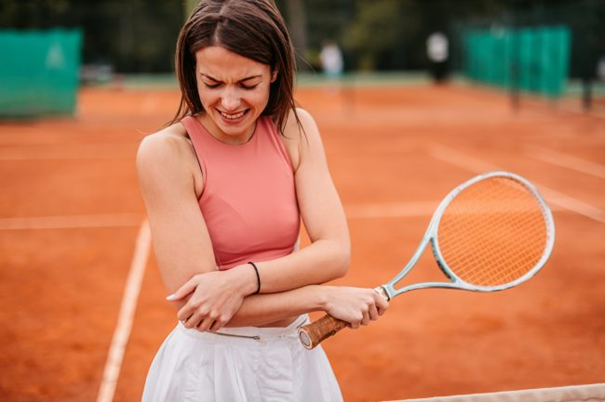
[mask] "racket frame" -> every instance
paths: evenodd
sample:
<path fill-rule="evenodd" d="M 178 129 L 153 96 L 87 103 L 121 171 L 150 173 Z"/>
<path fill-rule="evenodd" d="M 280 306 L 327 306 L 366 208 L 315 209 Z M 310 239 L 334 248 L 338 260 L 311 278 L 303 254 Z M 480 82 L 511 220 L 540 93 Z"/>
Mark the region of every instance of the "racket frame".
<path fill-rule="evenodd" d="M 389 282 L 381 286 L 388 300 L 403 293 L 419 289 L 434 288 L 457 289 L 480 292 L 492 292 L 504 290 L 518 285 L 534 276 L 543 266 L 549 258 L 554 245 L 555 231 L 554 222 L 551 211 L 534 186 L 527 180 L 513 173 L 502 171 L 492 171 L 475 177 L 460 185 L 450 192 L 441 202 L 433 215 L 421 242 L 413 256 L 402 270 Z M 438 229 L 441 218 L 445 210 L 454 198 L 461 192 L 470 186 L 480 181 L 494 177 L 505 177 L 519 182 L 528 189 L 539 203 L 546 225 L 547 236 L 545 249 L 541 258 L 531 270 L 515 280 L 501 285 L 493 286 L 482 286 L 470 284 L 460 278 L 449 268 L 440 251 L 438 239 Z M 438 266 L 451 282 L 431 282 L 417 283 L 396 289 L 395 285 L 410 271 L 420 258 L 429 243 Z"/>

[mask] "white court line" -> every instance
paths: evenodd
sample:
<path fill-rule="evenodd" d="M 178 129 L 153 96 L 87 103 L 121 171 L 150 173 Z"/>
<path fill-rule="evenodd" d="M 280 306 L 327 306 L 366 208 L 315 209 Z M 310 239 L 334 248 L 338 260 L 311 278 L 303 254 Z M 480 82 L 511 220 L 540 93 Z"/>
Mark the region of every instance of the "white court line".
<path fill-rule="evenodd" d="M 141 214 L 99 214 L 97 215 L 49 216 L 39 217 L 26 217 L 0 218 L 0 230 L 21 230 L 44 229 L 62 229 L 83 228 L 106 227 L 118 227 L 137 226 L 141 219 Z"/>
<path fill-rule="evenodd" d="M 28 150 L 24 151 L 20 150 L 14 151 L 8 150 L 0 151 L 0 161 L 19 161 L 42 160 L 95 160 L 118 159 L 124 159 L 133 158 L 134 152 L 125 153 L 107 152 L 104 153 L 96 151 L 93 152 L 89 151 L 78 151 L 69 153 L 64 151 L 57 153 L 47 153 L 43 151 L 36 151 Z"/>
<path fill-rule="evenodd" d="M 355 205 L 344 205 L 347 219 L 362 219 L 385 218 L 414 217 L 420 217 L 433 215 L 439 204 L 438 200 L 433 202 L 418 202 L 396 203 L 357 204 Z M 560 210 L 561 206 L 557 205 L 552 207 L 555 210 Z"/>
<path fill-rule="evenodd" d="M 602 223 L 605 223 L 605 211 L 585 202 L 544 186 L 537 184 L 546 200 L 553 204 L 574 212 Z M 503 170 L 498 167 L 448 147 L 441 145 L 433 145 L 430 150 L 430 154 L 435 158 L 476 173 L 485 173 L 486 171 Z"/>
<path fill-rule="evenodd" d="M 428 216 L 432 215 L 438 204 L 438 202 L 410 202 L 408 203 L 383 203 L 367 204 L 345 205 L 344 208 L 348 219 L 366 219 L 392 217 L 409 217 Z"/>
<path fill-rule="evenodd" d="M 142 282 L 149 255 L 151 236 L 148 221 L 144 220 L 141 224 L 135 247 L 133 258 L 131 264 L 121 305 L 117 324 L 113 336 L 104 370 L 102 382 L 98 393 L 97 402 L 109 402 L 113 401 L 124 355 L 130 334 Z"/>
<path fill-rule="evenodd" d="M 570 155 L 552 150 L 538 147 L 532 147 L 525 152 L 530 156 L 535 159 L 555 165 L 598 177 L 599 178 L 605 178 L 605 166 Z"/>

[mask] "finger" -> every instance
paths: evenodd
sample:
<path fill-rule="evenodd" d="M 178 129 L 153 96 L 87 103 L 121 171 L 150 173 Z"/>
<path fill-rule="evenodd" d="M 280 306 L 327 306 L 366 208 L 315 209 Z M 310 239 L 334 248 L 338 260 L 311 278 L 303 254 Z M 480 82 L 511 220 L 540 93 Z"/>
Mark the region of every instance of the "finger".
<path fill-rule="evenodd" d="M 191 324 L 193 321 L 193 315 L 190 316 L 180 320 L 183 325 L 187 328 L 192 328 Z"/>
<path fill-rule="evenodd" d="M 182 322 L 186 322 L 193 314 L 193 308 L 187 304 L 181 308 L 178 312 L 177 314 L 177 318 Z"/>
<path fill-rule="evenodd" d="M 180 300 L 195 290 L 197 283 L 196 278 L 194 277 L 181 286 L 177 291 L 167 297 L 166 296 L 166 300 L 171 301 L 175 301 Z"/>
<path fill-rule="evenodd" d="M 368 325 L 370 320 L 369 314 L 367 311 L 363 313 L 363 317 L 361 323 L 361 325 L 367 326 Z"/>
<path fill-rule="evenodd" d="M 215 332 L 221 329 L 227 324 L 230 319 L 230 317 L 224 314 L 222 315 L 221 315 L 217 318 L 215 320 L 211 327 L 210 326 L 209 331 Z"/>
<path fill-rule="evenodd" d="M 372 304 L 369 309 L 369 319 L 373 321 L 378 319 L 379 315 L 377 308 L 378 307 L 374 304 Z"/>
<path fill-rule="evenodd" d="M 375 301 L 378 308 L 384 310 L 388 309 L 389 305 L 389 302 L 381 295 L 377 293 L 374 298 Z"/>
<path fill-rule="evenodd" d="M 208 317 L 207 317 L 203 320 L 196 326 L 198 331 L 202 332 L 206 331 L 213 325 L 215 321 L 212 319 Z"/>
<path fill-rule="evenodd" d="M 195 313 L 188 318 L 185 324 L 186 327 L 191 329 L 192 328 L 196 328 L 199 323 L 201 320 L 200 316 Z"/>
<path fill-rule="evenodd" d="M 208 331 L 215 332 L 219 331 L 223 326 L 221 322 L 217 320 L 218 321 L 214 321 L 214 323 L 209 327 Z"/>
<path fill-rule="evenodd" d="M 380 287 L 378 287 L 373 289 L 375 293 L 381 297 L 381 298 L 386 300 L 388 301 L 389 299 L 384 288 Z"/>

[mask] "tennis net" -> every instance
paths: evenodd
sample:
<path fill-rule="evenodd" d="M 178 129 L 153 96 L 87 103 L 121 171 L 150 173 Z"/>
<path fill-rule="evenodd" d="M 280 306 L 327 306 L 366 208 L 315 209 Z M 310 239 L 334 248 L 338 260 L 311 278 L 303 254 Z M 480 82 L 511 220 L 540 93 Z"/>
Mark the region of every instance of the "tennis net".
<path fill-rule="evenodd" d="M 582 385 L 548 388 L 521 390 L 490 393 L 435 397 L 416 399 L 407 399 L 393 402 L 605 402 L 605 383 Z"/>

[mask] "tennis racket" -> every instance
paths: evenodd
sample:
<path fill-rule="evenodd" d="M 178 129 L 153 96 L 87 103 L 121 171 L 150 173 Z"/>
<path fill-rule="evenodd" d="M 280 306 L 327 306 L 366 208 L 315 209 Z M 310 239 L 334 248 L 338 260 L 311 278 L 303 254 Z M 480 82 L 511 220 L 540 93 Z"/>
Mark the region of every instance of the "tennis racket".
<path fill-rule="evenodd" d="M 482 292 L 500 291 L 521 284 L 536 274 L 546 262 L 553 248 L 555 233 L 552 213 L 533 185 L 518 175 L 507 172 L 490 172 L 473 178 L 462 184 L 449 193 L 438 207 L 418 248 L 406 266 L 390 282 L 374 289 L 388 300 L 403 293 L 417 289 L 436 288 L 457 289 Z M 396 289 L 395 285 L 409 272 L 419 259 L 429 243 L 438 266 L 450 281 L 418 283 Z M 328 315 L 299 329 L 299 338 L 306 349 L 312 349 L 324 340 L 346 327 L 348 323 Z"/>

